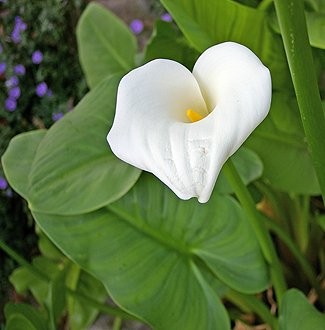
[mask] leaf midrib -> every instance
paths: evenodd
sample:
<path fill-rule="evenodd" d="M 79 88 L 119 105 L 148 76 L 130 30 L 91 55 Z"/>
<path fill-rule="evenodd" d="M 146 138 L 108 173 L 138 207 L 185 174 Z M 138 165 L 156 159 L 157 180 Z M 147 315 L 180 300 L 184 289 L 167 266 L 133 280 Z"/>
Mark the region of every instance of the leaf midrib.
<path fill-rule="evenodd" d="M 147 236 L 155 241 L 160 243 L 167 248 L 172 250 L 185 257 L 188 258 L 193 256 L 190 247 L 182 242 L 172 238 L 169 233 L 164 233 L 153 228 L 147 225 L 146 222 L 141 222 L 147 226 L 139 226 L 130 215 L 119 208 L 111 204 L 105 207 L 110 211 L 116 215 L 122 220 L 127 223 L 139 232 Z"/>
<path fill-rule="evenodd" d="M 97 28 L 96 25 L 95 26 L 91 20 L 90 21 L 89 23 L 92 28 L 96 34 L 98 38 L 102 43 L 102 44 L 108 51 L 112 56 L 119 64 L 125 71 L 129 71 L 127 70 L 131 69 L 131 65 L 130 65 L 122 59 L 114 49 L 114 48 L 109 41 L 102 36 L 100 32 Z"/>

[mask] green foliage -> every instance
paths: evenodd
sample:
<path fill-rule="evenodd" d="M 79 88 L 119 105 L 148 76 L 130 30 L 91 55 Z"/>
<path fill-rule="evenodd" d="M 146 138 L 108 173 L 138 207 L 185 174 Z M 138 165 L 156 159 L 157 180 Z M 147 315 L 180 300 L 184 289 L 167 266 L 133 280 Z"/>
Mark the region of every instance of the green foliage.
<path fill-rule="evenodd" d="M 28 180 L 24 182 L 25 186 L 15 180 L 21 180 L 10 172 L 15 171 L 15 162 L 24 145 L 24 136 L 16 138 L 13 142 L 13 149 L 9 148 L 3 157 L 4 170 L 9 179 L 10 184 L 20 192 L 28 189 L 28 198 L 31 208 L 36 211 L 61 214 L 76 214 L 93 210 L 102 206 L 120 197 L 134 184 L 141 171 L 119 161 L 109 150 L 105 137 L 113 119 L 114 109 L 113 95 L 115 95 L 117 84 L 117 78 L 109 78 L 101 84 L 82 101 L 74 111 L 70 113 L 54 125 L 40 142 L 39 138 L 44 133 L 38 132 L 36 138 L 34 133 L 27 133 L 27 138 L 31 137 L 29 142 L 37 147 L 36 156 L 32 154 L 36 149 L 34 148 L 25 149 L 25 163 L 20 163 L 16 166 L 26 166 L 26 170 L 32 161 L 33 165 Z M 50 197 L 57 193 L 61 197 L 59 201 Z M 53 150 L 50 155 L 47 150 Z M 20 173 L 26 175 L 26 171 Z"/>
<path fill-rule="evenodd" d="M 222 170 L 210 201 L 203 205 L 194 200 L 182 201 L 154 177 L 122 162 L 113 155 L 105 139 L 113 121 L 118 83 L 123 74 L 135 67 L 136 39 L 119 19 L 99 5 L 91 3 L 84 12 L 77 29 L 80 60 L 91 90 L 72 112 L 48 129 L 29 132 L 13 138 L 2 158 L 3 169 L 12 188 L 26 199 L 38 226 L 40 256 L 33 258 L 32 266 L 36 273 L 25 265 L 15 270 L 10 279 L 18 293 L 31 292 L 38 305 L 38 309 L 22 304 L 8 304 L 5 311 L 8 330 L 23 327 L 29 329 L 56 329 L 63 318 L 67 317 L 67 326 L 73 330 L 88 328 L 98 314 L 97 306 L 84 304 L 82 295 L 102 303 L 108 294 L 126 312 L 159 330 L 187 329 L 230 330 L 230 318 L 238 318 L 238 308 L 245 312 L 256 312 L 260 318 L 276 327 L 277 320 L 269 312 L 269 306 L 256 296 L 272 285 L 279 305 L 279 330 L 323 329 L 324 316 L 308 303 L 303 294 L 296 289 L 287 291 L 281 299 L 287 283 L 280 283 L 284 276 L 262 217 L 256 213 L 256 206 L 245 185 L 257 191 L 256 200 L 264 199 L 258 208 L 278 222 L 274 231 L 289 247 L 304 269 L 315 266 L 322 257 L 317 253 L 309 253 L 321 240 L 321 234 L 313 233 L 325 224 L 317 209 L 309 210 L 309 195 L 320 194 L 320 189 L 309 153 L 281 39 L 272 20 L 273 7 L 261 11 L 260 1 L 161 0 L 180 28 L 171 23 L 157 21 L 151 38 L 143 54 L 143 62 L 162 57 L 178 61 L 190 69 L 201 51 L 214 44 L 228 40 L 237 41 L 251 48 L 271 70 L 274 91 L 270 114 L 232 158 L 235 173 L 240 173 L 229 180 L 230 166 Z M 319 26 L 322 20 L 320 1 L 310 0 L 307 5 L 311 45 L 323 48 Z M 289 287 L 296 285 L 290 277 L 301 277 L 301 290 L 308 288 L 303 273 L 290 269 L 290 255 L 275 236 L 288 275 Z M 317 291 L 321 305 L 324 300 L 314 273 L 310 271 L 306 276 Z M 324 53 L 320 49 L 314 54 L 321 64 Z M 228 312 L 222 301 L 227 299 L 232 302 Z M 242 206 L 231 196 L 235 191 Z M 261 184 L 253 185 L 258 178 Z"/>
<path fill-rule="evenodd" d="M 263 172 L 263 164 L 261 160 L 258 155 L 248 148 L 242 147 L 233 155 L 232 159 L 234 164 L 244 183 L 248 184 L 252 182 L 261 176 Z M 232 188 L 229 184 L 222 169 L 217 181 L 215 191 L 216 191 L 222 194 L 230 194 L 234 192 Z"/>
<path fill-rule="evenodd" d="M 46 320 L 44 318 L 42 314 L 41 314 L 35 309 L 29 305 L 20 303 L 21 304 L 16 304 L 8 303 L 5 308 L 5 316 L 7 321 L 6 330 L 16 330 L 20 329 L 33 330 L 47 330 Z"/>
<path fill-rule="evenodd" d="M 243 292 L 258 292 L 267 286 L 268 278 L 265 264 L 240 207 L 232 199 L 216 195 L 209 208 L 198 205 L 195 201 L 181 202 L 167 189 L 146 174 L 137 185 L 125 197 L 103 209 L 90 213 L 71 216 L 63 216 L 34 212 L 34 215 L 42 229 L 75 261 L 102 281 L 116 301 L 128 310 L 158 327 L 168 328 L 175 320 L 172 316 L 177 308 L 183 309 L 189 293 L 201 301 L 201 313 L 192 312 L 193 318 L 186 321 L 182 319 L 179 323 L 187 322 L 189 329 L 192 323 L 194 328 L 199 324 L 218 324 L 216 317 L 223 319 L 219 329 L 225 329 L 227 322 L 224 310 L 217 295 L 211 293 L 211 281 L 217 281 L 213 286 L 218 287 L 220 280 L 226 284 Z M 29 152 L 24 163 L 24 173 L 32 172 L 37 163 L 33 158 L 40 151 L 39 136 L 45 132 L 36 131 L 16 138 L 3 157 L 4 169 L 15 157 L 15 149 L 18 150 L 29 141 Z M 150 309 L 151 301 L 149 297 L 155 296 L 162 283 L 170 283 L 160 298 L 160 305 L 166 304 L 165 311 L 171 315 L 163 322 L 160 313 L 154 314 Z M 23 191 L 26 186 L 29 175 L 25 175 L 25 181 L 10 180 L 15 177 L 14 169 L 21 171 L 21 167 L 11 166 L 11 171 L 6 172 L 10 183 L 18 191 Z M 172 294 L 176 298 L 173 284 L 178 277 L 184 278 L 184 284 L 177 289 L 178 297 L 172 306 L 167 298 Z M 40 303 L 49 297 L 44 288 L 40 292 L 36 289 L 33 293 Z M 114 85 L 114 81 L 110 79 L 100 84 L 90 95 L 96 95 L 101 86 Z M 256 161 L 256 155 L 244 150 L 243 155 Z M 153 272 L 148 278 L 147 268 L 161 270 Z M 249 181 L 252 177 L 248 171 L 245 176 Z M 54 269 L 48 269 L 47 273 L 55 274 Z M 237 255 L 237 248 L 241 248 L 241 255 Z M 44 264 L 38 269 L 46 269 Z M 217 314 L 209 313 L 216 309 Z M 20 278 L 29 278 L 20 274 Z M 260 172 L 260 164 L 256 169 Z M 146 287 L 145 291 L 138 288 Z M 21 289 L 26 288 L 26 282 Z M 29 200 L 29 193 L 25 197 Z"/>
<path fill-rule="evenodd" d="M 199 54 L 195 49 L 189 46 L 184 38 L 178 29 L 170 23 L 162 21 L 157 21 L 155 25 L 153 33 L 151 38 L 147 45 L 145 52 L 145 62 L 158 58 L 164 58 L 174 60 L 178 62 L 182 63 L 191 70 Z"/>
<path fill-rule="evenodd" d="M 78 24 L 77 32 L 79 56 L 89 87 L 92 88 L 109 75 L 117 73 L 121 74 L 125 73 L 134 67 L 134 60 L 136 49 L 136 39 L 122 22 L 111 13 L 98 4 L 91 3 L 84 12 Z"/>
<path fill-rule="evenodd" d="M 199 324 L 205 324 L 217 329 L 218 323 L 215 318 L 219 313 L 224 320 L 224 312 L 217 297 L 207 293 L 212 290 L 205 276 L 205 272 L 211 272 L 222 282 L 243 292 L 257 292 L 267 286 L 268 278 L 264 262 L 256 242 L 246 221 L 242 210 L 231 198 L 215 195 L 208 207 L 199 206 L 195 201 L 181 202 L 165 187 L 148 175 L 144 175 L 135 187 L 126 195 L 118 201 L 101 210 L 91 213 L 75 216 L 55 216 L 34 212 L 36 220 L 46 233 L 69 255 L 81 266 L 94 274 L 103 282 L 114 299 L 126 309 L 144 319 L 157 328 L 167 329 L 177 325 L 186 325 L 187 329 L 196 329 Z M 163 315 L 160 310 L 155 311 L 150 308 L 153 298 L 164 311 Z M 186 306 L 189 297 L 194 297 L 198 305 Z M 186 308 L 194 308 L 193 312 L 189 311 L 180 319 L 181 311 Z M 66 237 L 76 234 L 71 243 Z M 225 322 L 219 328 L 225 330 Z M 159 290 L 164 282 L 164 291 Z M 236 253 L 240 246 L 241 254 Z M 213 309 L 217 315 L 210 314 Z M 178 283 L 176 291 L 173 286 Z M 148 273 L 148 269 L 156 270 Z M 101 228 L 99 233 L 95 228 Z"/>
<path fill-rule="evenodd" d="M 271 71 L 273 80 L 273 89 L 290 89 L 291 81 L 282 43 L 280 38 L 272 33 L 267 22 L 267 14 L 263 11 L 249 7 L 243 5 L 230 0 L 222 0 L 218 1 L 206 0 L 182 0 L 178 1 L 168 0 L 162 0 L 162 2 L 175 19 L 179 27 L 191 44 L 200 52 L 215 44 L 231 40 L 242 44 L 246 46 L 256 53 L 268 67 Z"/>
<path fill-rule="evenodd" d="M 68 293 L 68 288 L 84 296 L 92 298 L 99 302 L 104 300 L 106 296 L 105 290 L 101 283 L 92 276 L 81 269 L 65 257 L 42 232 L 38 230 L 39 240 L 39 246 L 42 256 L 35 257 L 32 262 L 33 267 L 42 274 L 46 274 L 47 280 L 41 278 L 24 266 L 17 268 L 10 277 L 10 281 L 14 286 L 17 292 L 23 295 L 30 291 L 39 305 L 39 309 L 32 312 L 24 313 L 24 309 L 18 305 L 7 304 L 6 310 L 14 307 L 15 315 L 19 320 L 24 317 L 30 323 L 34 324 L 34 314 L 37 314 L 42 321 L 44 329 L 57 329 L 57 325 L 61 320 L 62 316 L 67 315 L 68 319 L 69 329 L 75 330 L 86 329 L 94 320 L 98 313 L 97 309 L 87 303 L 78 296 L 74 296 Z M 11 318 L 11 312 L 5 312 L 7 324 Z M 38 325 L 37 330 L 42 328 Z"/>
<path fill-rule="evenodd" d="M 324 329 L 325 325 L 325 315 L 316 310 L 308 301 L 304 295 L 300 291 L 296 289 L 290 289 L 285 295 L 280 309 L 279 326 L 279 330 L 309 330 L 311 329 L 316 330 L 320 330 Z"/>
<path fill-rule="evenodd" d="M 272 104 L 269 116 L 263 122 L 253 133 L 246 143 L 246 145 L 257 153 L 262 160 L 264 165 L 264 170 L 263 177 L 276 188 L 288 192 L 298 194 L 309 194 L 316 195 L 320 193 L 320 189 L 310 156 L 303 131 L 296 100 L 294 97 L 283 93 L 273 93 L 273 97 Z"/>

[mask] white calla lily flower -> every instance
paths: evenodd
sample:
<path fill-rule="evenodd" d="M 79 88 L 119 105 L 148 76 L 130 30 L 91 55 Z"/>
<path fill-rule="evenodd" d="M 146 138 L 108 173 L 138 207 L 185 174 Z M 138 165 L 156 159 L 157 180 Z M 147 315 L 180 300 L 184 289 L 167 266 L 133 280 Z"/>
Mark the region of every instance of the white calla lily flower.
<path fill-rule="evenodd" d="M 224 163 L 241 145 L 266 116 L 270 107 L 272 90 L 270 73 L 254 53 L 244 46 L 231 42 L 226 42 L 207 49 L 198 59 L 192 73 L 182 65 L 174 61 L 163 59 L 154 60 L 130 72 L 123 77 L 118 87 L 116 113 L 113 125 L 107 137 L 108 142 L 114 154 L 122 160 L 143 170 L 151 172 L 169 187 L 180 199 L 198 198 L 199 202 L 204 203 L 208 201 L 220 171 Z"/>

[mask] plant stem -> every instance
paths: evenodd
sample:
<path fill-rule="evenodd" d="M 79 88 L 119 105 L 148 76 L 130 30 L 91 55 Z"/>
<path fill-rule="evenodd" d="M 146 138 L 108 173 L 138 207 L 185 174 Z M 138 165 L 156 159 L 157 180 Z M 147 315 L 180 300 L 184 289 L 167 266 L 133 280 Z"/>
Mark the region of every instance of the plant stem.
<path fill-rule="evenodd" d="M 114 316 L 120 317 L 126 319 L 139 320 L 135 316 L 131 315 L 124 311 L 116 307 L 112 307 L 108 305 L 99 302 L 85 295 L 71 289 L 67 287 L 67 293 L 72 296 L 83 300 L 86 304 L 95 308 L 101 312 L 109 315 Z M 1 249 L 20 265 L 24 267 L 40 280 L 46 282 L 50 282 L 50 278 L 40 270 L 31 264 L 23 258 L 12 249 L 3 241 L 0 238 L 0 249 Z"/>
<path fill-rule="evenodd" d="M 119 317 L 117 317 L 114 319 L 113 328 L 112 330 L 120 330 L 122 323 L 122 319 Z"/>
<path fill-rule="evenodd" d="M 323 145 L 325 138 L 325 119 L 320 97 L 313 61 L 312 54 L 307 32 L 306 21 L 304 13 L 303 0 L 292 0 L 288 1 L 280 0 L 274 0 L 275 5 L 287 58 L 298 103 L 304 129 L 313 162 L 324 200 L 325 200 L 325 149 Z"/>
<path fill-rule="evenodd" d="M 278 329 L 277 319 L 271 314 L 269 310 L 264 303 L 263 303 L 256 297 L 252 295 L 245 295 L 233 290 L 229 290 L 224 297 L 233 303 L 243 310 L 244 312 L 251 311 L 255 313 L 266 323 L 271 326 L 272 330 Z"/>
<path fill-rule="evenodd" d="M 269 218 L 264 217 L 265 221 L 267 227 L 279 237 L 282 242 L 286 245 L 293 255 L 297 260 L 309 281 L 311 285 L 316 291 L 321 302 L 324 307 L 325 305 L 325 301 L 324 290 L 320 286 L 312 267 L 309 262 L 302 253 L 286 232 L 282 230 L 282 228 Z"/>
<path fill-rule="evenodd" d="M 35 267 L 28 262 L 12 249 L 3 241 L 0 238 L 0 249 L 1 249 L 20 265 L 24 267 L 34 275 L 38 278 L 43 281 L 47 281 L 48 283 L 49 279 L 48 276 L 44 274 Z"/>
<path fill-rule="evenodd" d="M 301 251 L 304 252 L 306 251 L 308 244 L 310 232 L 309 231 L 309 217 L 308 208 L 309 204 L 306 205 L 306 198 L 309 203 L 309 196 L 302 196 L 300 199 L 298 195 L 291 198 L 291 203 L 292 205 L 290 215 L 291 215 L 292 227 L 294 231 L 295 240 L 297 243 Z M 307 213 L 306 211 L 307 208 Z"/>
<path fill-rule="evenodd" d="M 259 316 L 264 322 L 271 326 L 273 330 L 277 329 L 278 325 L 278 322 L 275 316 L 273 316 L 263 302 L 254 296 L 243 294 L 233 290 L 229 289 L 225 296 L 225 298 L 232 302 L 245 312 L 253 312 Z"/>
<path fill-rule="evenodd" d="M 247 188 L 240 177 L 230 158 L 223 167 L 223 168 L 223 169 L 228 181 L 234 190 L 236 195 L 247 215 L 247 218 L 254 231 L 264 256 L 270 267 L 271 278 L 275 291 L 278 303 L 280 304 L 283 295 L 286 290 L 286 284 L 279 259 L 278 258 L 271 238 L 257 210 L 254 202 Z"/>

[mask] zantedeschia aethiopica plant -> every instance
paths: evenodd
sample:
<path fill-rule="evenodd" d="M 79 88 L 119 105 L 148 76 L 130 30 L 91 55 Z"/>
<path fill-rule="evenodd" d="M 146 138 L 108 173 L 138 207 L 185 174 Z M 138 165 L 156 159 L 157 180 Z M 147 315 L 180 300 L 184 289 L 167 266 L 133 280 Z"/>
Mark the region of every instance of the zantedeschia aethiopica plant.
<path fill-rule="evenodd" d="M 124 161 L 139 168 L 153 173 L 182 199 L 197 197 L 200 202 L 204 203 L 208 201 L 220 171 L 225 162 L 242 144 L 251 133 L 263 120 L 269 111 L 271 99 L 271 79 L 269 71 L 252 51 L 241 45 L 231 42 L 227 42 L 209 48 L 197 60 L 192 73 L 182 65 L 174 61 L 163 59 L 154 60 L 130 72 L 122 79 L 118 88 L 116 114 L 112 128 L 107 137 L 110 146 L 115 155 Z"/>

